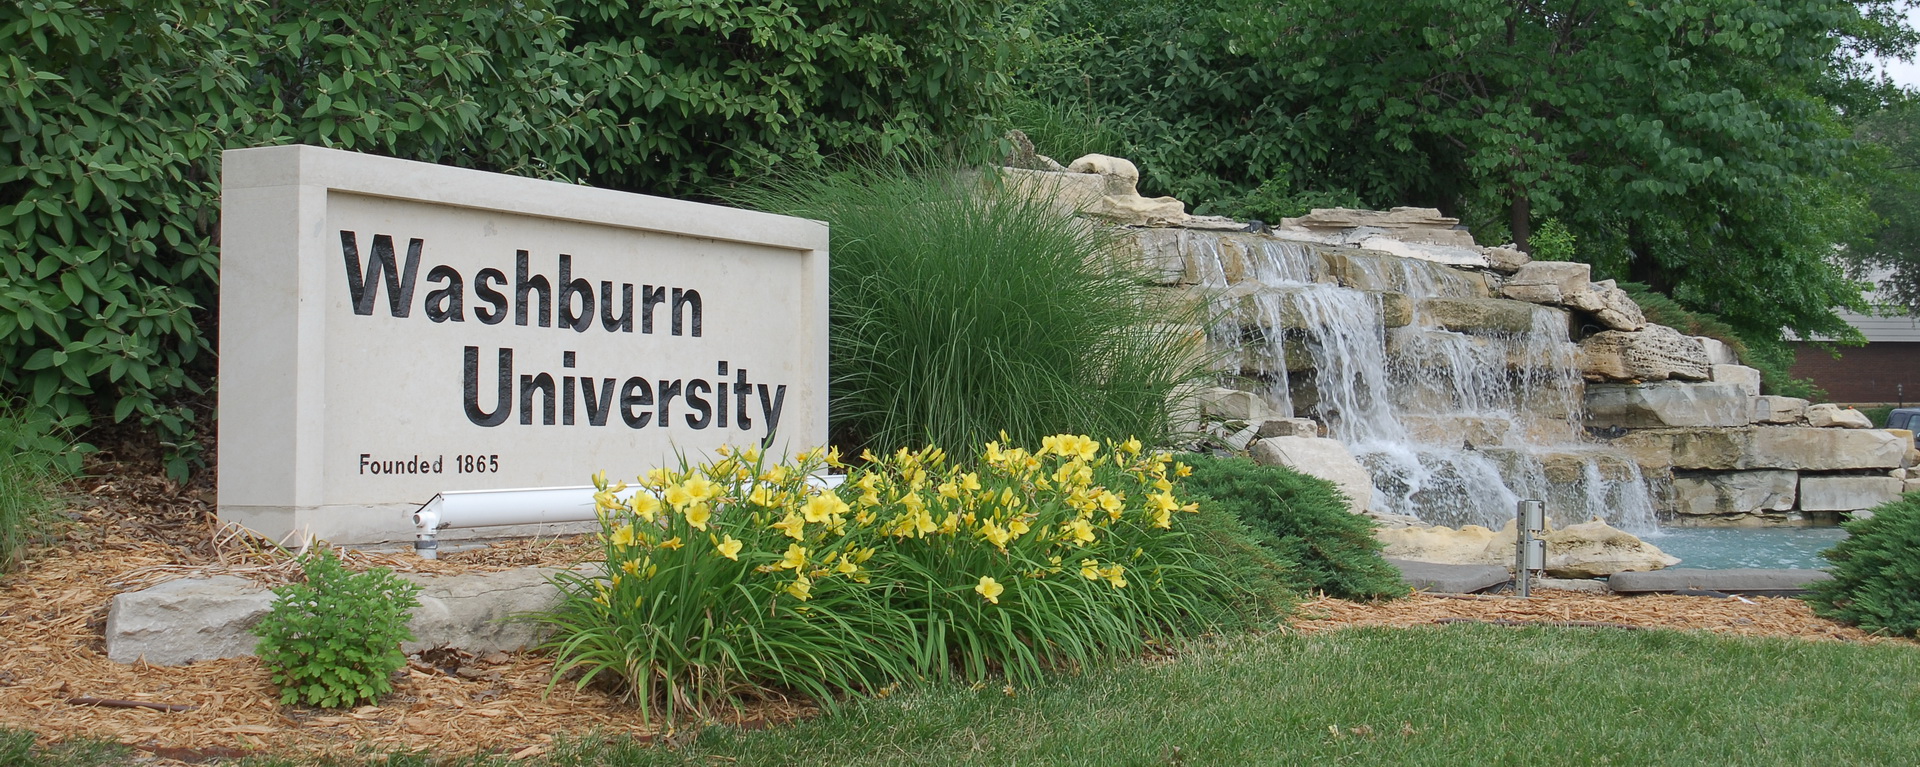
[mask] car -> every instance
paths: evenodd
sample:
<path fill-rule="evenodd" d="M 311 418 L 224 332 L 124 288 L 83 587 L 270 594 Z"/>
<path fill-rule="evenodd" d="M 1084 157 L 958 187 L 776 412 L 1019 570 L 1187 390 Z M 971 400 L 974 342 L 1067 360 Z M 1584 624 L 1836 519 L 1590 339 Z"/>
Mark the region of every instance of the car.
<path fill-rule="evenodd" d="M 1920 408 L 1897 408 L 1890 411 L 1887 422 L 1887 428 L 1896 429 L 1904 429 L 1916 432 L 1915 441 L 1916 447 L 1920 447 Z"/>

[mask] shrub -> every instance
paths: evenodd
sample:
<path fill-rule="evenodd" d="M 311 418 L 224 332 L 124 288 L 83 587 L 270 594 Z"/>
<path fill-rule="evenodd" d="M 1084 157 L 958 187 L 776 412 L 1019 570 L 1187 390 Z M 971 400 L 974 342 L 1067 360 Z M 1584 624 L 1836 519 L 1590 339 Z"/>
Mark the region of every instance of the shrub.
<path fill-rule="evenodd" d="M 650 715 L 703 712 L 736 694 L 764 688 L 796 690 L 830 705 L 837 694 L 923 678 L 1031 683 L 1052 668 L 1073 667 L 1142 647 L 1149 637 L 1169 638 L 1199 629 L 1239 596 L 1236 585 L 1198 567 L 1206 562 L 1182 528 L 1195 506 L 1176 500 L 1171 480 L 1180 470 L 1166 455 L 1145 455 L 1133 441 L 1102 455 L 1098 441 L 1057 435 L 1035 452 L 990 443 L 977 470 L 960 466 L 938 448 L 868 457 L 835 492 L 810 489 L 806 475 L 838 460 L 814 450 L 786 463 L 772 463 L 756 450 L 725 451 L 717 462 L 650 471 L 634 490 L 596 478 L 605 558 L 602 573 L 558 578 L 565 597 L 561 607 L 538 618 L 556 630 L 546 646 L 556 654 L 556 674 L 578 671 L 581 686 L 609 675 Z"/>
<path fill-rule="evenodd" d="M 1834 579 L 1813 584 L 1807 597 L 1819 615 L 1854 624 L 1872 631 L 1912 637 L 1920 635 L 1920 493 L 1911 493 L 1873 509 L 1872 518 L 1852 520 L 1844 524 L 1849 536 L 1821 554 L 1834 565 L 1829 569 Z"/>
<path fill-rule="evenodd" d="M 1299 563 L 1286 558 L 1282 542 L 1249 526 L 1240 518 L 1209 497 L 1190 493 L 1187 499 L 1199 506 L 1198 512 L 1187 518 L 1186 527 L 1196 554 L 1204 560 L 1198 569 L 1219 574 L 1232 587 L 1214 595 L 1213 602 L 1223 608 L 1214 622 L 1227 626 L 1258 628 L 1272 623 L 1292 610 L 1302 589 Z M 1190 488 L 1190 483 L 1183 483 L 1183 488 Z"/>
<path fill-rule="evenodd" d="M 1193 468 L 1185 487 L 1192 493 L 1212 499 L 1216 506 L 1233 514 L 1262 536 L 1263 543 L 1276 549 L 1284 560 L 1299 564 L 1290 584 L 1299 591 L 1318 590 L 1339 598 L 1370 600 L 1395 597 L 1407 593 L 1397 571 L 1379 555 L 1384 546 L 1373 535 L 1374 524 L 1367 517 L 1348 512 L 1349 501 L 1330 482 L 1285 468 L 1263 466 L 1244 458 L 1187 454 L 1180 458 Z"/>
<path fill-rule="evenodd" d="M 59 480 L 75 471 L 80 453 L 61 439 L 54 425 L 21 412 L 0 410 L 0 574 L 9 571 L 24 558 L 26 545 L 45 525 L 47 514 L 56 507 L 54 497 Z"/>
<path fill-rule="evenodd" d="M 1056 433 L 1083 433 L 1107 440 L 1134 435 L 1156 443 L 1169 432 L 1166 403 L 1175 388 L 1206 373 L 1186 326 L 1198 325 L 1197 309 L 1175 309 L 1137 270 L 1115 263 L 1110 232 L 1083 224 L 1045 198 L 966 175 L 861 170 L 791 180 L 738 195 L 749 206 L 828 221 L 831 227 L 831 416 L 835 442 L 852 454 L 867 448 L 881 454 L 935 443 L 970 452 L 1001 433 L 1024 445 Z"/>
<path fill-rule="evenodd" d="M 407 625 L 408 611 L 418 604 L 419 587 L 380 567 L 354 575 L 331 552 L 324 549 L 310 556 L 303 565 L 305 581 L 276 588 L 273 608 L 252 630 L 261 639 L 257 651 L 273 682 L 281 687 L 281 704 L 301 703 L 330 709 L 374 701 L 391 690 L 390 675 L 406 664 L 399 644 L 414 638 Z"/>

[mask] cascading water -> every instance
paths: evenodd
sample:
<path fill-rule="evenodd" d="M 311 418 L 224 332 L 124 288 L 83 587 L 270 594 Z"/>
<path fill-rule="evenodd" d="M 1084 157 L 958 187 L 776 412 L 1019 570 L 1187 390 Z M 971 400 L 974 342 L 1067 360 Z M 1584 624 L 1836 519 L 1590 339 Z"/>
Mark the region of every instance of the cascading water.
<path fill-rule="evenodd" d="M 1510 520 L 1519 498 L 1546 498 L 1552 523 L 1559 526 L 1596 517 L 1634 533 L 1654 530 L 1653 504 L 1637 465 L 1580 441 L 1580 378 L 1564 312 L 1535 306 L 1528 327 L 1450 329 L 1426 308 L 1426 299 L 1485 300 L 1489 293 L 1478 275 L 1426 262 L 1350 251 L 1328 253 L 1316 245 L 1275 239 L 1235 239 L 1195 236 L 1192 249 L 1199 282 L 1212 289 L 1227 320 L 1212 336 L 1245 371 L 1258 371 L 1261 392 L 1281 412 L 1315 417 L 1348 447 L 1373 476 L 1375 509 L 1451 526 L 1476 524 L 1497 528 Z M 1389 322 L 1389 300 L 1407 314 Z"/>

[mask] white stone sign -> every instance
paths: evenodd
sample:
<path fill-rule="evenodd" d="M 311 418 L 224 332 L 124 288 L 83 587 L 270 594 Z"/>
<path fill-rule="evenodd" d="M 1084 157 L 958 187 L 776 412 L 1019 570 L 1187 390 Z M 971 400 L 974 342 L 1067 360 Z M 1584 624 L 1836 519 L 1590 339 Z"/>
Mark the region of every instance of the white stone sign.
<path fill-rule="evenodd" d="M 583 485 L 599 469 L 619 478 L 726 444 L 762 443 L 776 455 L 824 443 L 826 435 L 827 227 L 814 221 L 304 146 L 230 150 L 224 154 L 217 499 L 221 518 L 275 538 L 304 534 L 340 543 L 410 538 L 409 512 L 441 491 Z"/>

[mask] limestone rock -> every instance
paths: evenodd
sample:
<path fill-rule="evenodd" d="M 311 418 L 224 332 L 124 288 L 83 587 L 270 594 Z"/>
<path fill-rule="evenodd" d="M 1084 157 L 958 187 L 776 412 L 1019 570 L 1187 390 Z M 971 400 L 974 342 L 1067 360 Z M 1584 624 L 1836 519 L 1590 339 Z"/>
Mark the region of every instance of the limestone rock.
<path fill-rule="evenodd" d="M 1612 330 L 1635 331 L 1644 329 L 1647 325 L 1643 312 L 1628 294 L 1618 288 L 1612 280 L 1590 284 L 1586 289 L 1567 294 L 1564 305 L 1587 313 L 1602 325 Z"/>
<path fill-rule="evenodd" d="M 1183 229 L 1150 228 L 1131 230 L 1131 237 L 1123 241 L 1126 251 L 1155 284 L 1167 286 L 1183 283 L 1187 275 L 1187 262 L 1184 250 L 1187 234 Z"/>
<path fill-rule="evenodd" d="M 1420 528 L 1428 527 L 1425 522 L 1416 517 L 1372 510 L 1368 510 L 1363 514 L 1373 520 L 1377 528 L 1385 530 L 1409 528 L 1411 527 Z"/>
<path fill-rule="evenodd" d="M 1570 294 L 1587 290 L 1591 277 L 1591 267 L 1586 263 L 1566 262 L 1533 261 L 1519 268 L 1501 290 L 1501 295 L 1507 298 L 1541 304 L 1562 304 Z"/>
<path fill-rule="evenodd" d="M 1352 502 L 1350 511 L 1361 512 L 1371 508 L 1374 492 L 1370 475 L 1343 443 L 1332 439 L 1293 436 L 1263 439 L 1254 444 L 1251 452 L 1254 460 L 1262 465 L 1283 466 L 1333 482 Z"/>
<path fill-rule="evenodd" d="M 1594 520 L 1547 532 L 1541 537 L 1547 541 L 1546 573 L 1551 577 L 1572 579 L 1605 577 L 1617 572 L 1657 570 L 1681 563 L 1679 559 L 1666 554 L 1656 547 L 1598 520 Z"/>
<path fill-rule="evenodd" d="M 1526 253 L 1509 244 L 1486 249 L 1486 254 L 1490 268 L 1496 271 L 1510 274 L 1516 272 L 1531 262 L 1531 257 Z"/>
<path fill-rule="evenodd" d="M 1786 511 L 1795 507 L 1800 476 L 1796 472 L 1783 470 L 1755 470 L 1675 476 L 1671 483 L 1675 513 L 1700 516 Z"/>
<path fill-rule="evenodd" d="M 1213 388 L 1202 390 L 1196 394 L 1203 414 L 1221 419 L 1250 422 L 1284 417 L 1257 394 L 1231 388 Z"/>
<path fill-rule="evenodd" d="M 1698 343 L 1670 328 L 1658 325 L 1649 325 L 1638 331 L 1605 330 L 1585 339 L 1579 344 L 1582 373 L 1588 380 L 1613 382 L 1680 380 L 1703 381 L 1709 378 L 1710 370 L 1704 349 Z"/>
<path fill-rule="evenodd" d="M 1081 210 L 1087 214 L 1109 219 L 1121 225 L 1163 226 L 1181 224 L 1186 217 L 1184 203 L 1172 197 L 1144 198 L 1137 193 L 1138 168 L 1130 160 L 1097 154 L 1088 154 L 1076 160 L 1066 168 L 1072 174 L 1087 174 L 1101 179 L 1102 195 L 1099 200 Z"/>
<path fill-rule="evenodd" d="M 1088 154 L 1077 159 L 1068 165 L 1067 170 L 1072 173 L 1089 174 L 1096 174 L 1102 178 L 1104 183 L 1103 194 L 1109 196 L 1137 196 L 1137 185 L 1140 175 L 1136 165 L 1127 159 L 1098 154 Z"/>
<path fill-rule="evenodd" d="M 1431 324 L 1452 331 L 1473 334 L 1497 333 L 1502 334 L 1520 334 L 1528 332 L 1533 328 L 1536 311 L 1546 311 L 1526 302 L 1503 299 L 1427 298 L 1418 301 L 1418 314 Z"/>
<path fill-rule="evenodd" d="M 407 574 L 400 576 L 420 585 L 419 604 L 410 614 L 409 625 L 416 639 L 401 646 L 408 653 L 436 647 L 450 647 L 477 654 L 517 651 L 534 645 L 543 635 L 540 625 L 513 619 L 516 615 L 551 610 L 559 604 L 560 592 L 548 579 L 559 571 L 553 568 L 528 567 L 507 571 L 446 576 Z"/>
<path fill-rule="evenodd" d="M 183 665 L 194 661 L 252 655 L 258 640 L 249 630 L 269 611 L 274 597 L 269 589 L 240 577 L 225 575 L 202 579 L 178 578 L 143 590 L 119 594 L 111 600 L 105 630 L 107 656 L 115 662 L 130 663 L 143 659 L 153 665 Z"/>
<path fill-rule="evenodd" d="M 1754 398 L 1752 422 L 1756 424 L 1778 424 L 1789 425 L 1805 423 L 1808 401 L 1804 399 L 1774 395 L 1762 395 Z"/>
<path fill-rule="evenodd" d="M 1851 408 L 1843 408 L 1833 403 L 1811 405 L 1807 410 L 1808 425 L 1815 428 L 1873 429 L 1873 424 L 1865 414 Z"/>
<path fill-rule="evenodd" d="M 1736 385 L 1749 398 L 1760 396 L 1761 382 L 1761 373 L 1756 369 L 1744 366 L 1715 364 L 1709 366 L 1711 382 Z"/>
<path fill-rule="evenodd" d="M 1377 211 L 1337 208 L 1333 209 L 1314 209 L 1306 216 L 1282 219 L 1278 226 L 1288 229 L 1299 229 L 1324 236 L 1328 234 L 1365 227 L 1373 228 L 1403 242 L 1470 247 L 1475 246 L 1471 234 L 1458 228 L 1459 219 L 1441 215 L 1437 209 L 1425 208 L 1397 207 L 1387 211 Z"/>
<path fill-rule="evenodd" d="M 1678 427 L 1723 427 L 1746 426 L 1750 420 L 1749 398 L 1738 386 L 1724 384 L 1691 384 L 1663 381 L 1638 385 L 1596 384 L 1586 387 L 1586 401 L 1589 425 L 1604 427 L 1641 428 Z"/>
<path fill-rule="evenodd" d="M 1383 557 L 1442 564 L 1471 564 L 1511 566 L 1514 558 L 1514 537 L 1509 522 L 1509 529 L 1503 534 L 1478 525 L 1468 525 L 1456 530 L 1445 526 L 1409 527 L 1376 530 L 1375 537 L 1384 544 Z"/>
<path fill-rule="evenodd" d="M 1701 345 L 1706 352 L 1709 364 L 1720 365 L 1737 365 L 1742 363 L 1730 345 L 1716 338 L 1705 336 L 1692 336 L 1693 340 Z"/>
<path fill-rule="evenodd" d="M 1104 196 L 1105 180 L 1096 174 L 1053 172 L 1007 167 L 996 169 L 1001 182 L 1008 191 L 1033 199 L 1046 201 L 1051 205 L 1070 214 L 1082 213 L 1098 205 Z"/>
<path fill-rule="evenodd" d="M 1673 466 L 1682 469 L 1710 470 L 1785 469 L 1803 471 L 1885 470 L 1903 467 L 1910 445 L 1886 430 L 1819 429 L 1782 426 L 1751 426 L 1742 428 L 1676 429 L 1665 432 L 1672 440 Z"/>
<path fill-rule="evenodd" d="M 1262 439 L 1278 437 L 1321 437 L 1319 425 L 1316 421 L 1306 418 L 1274 418 L 1260 421 L 1255 425 L 1257 436 Z"/>
<path fill-rule="evenodd" d="M 1799 506 L 1802 511 L 1855 511 L 1869 509 L 1898 498 L 1904 490 L 1905 481 L 1885 476 L 1829 476 L 1807 475 L 1801 477 Z"/>
<path fill-rule="evenodd" d="M 1674 465 L 1673 452 L 1673 435 L 1660 431 L 1633 431 L 1609 441 L 1609 446 L 1624 453 L 1645 471 L 1649 469 L 1665 470 Z"/>
<path fill-rule="evenodd" d="M 1361 248 L 1383 252 L 1406 258 L 1428 261 L 1454 266 L 1485 267 L 1489 265 L 1488 259 L 1478 248 L 1465 246 L 1432 244 L 1406 241 L 1383 235 L 1376 235 L 1362 240 L 1359 244 Z"/>

